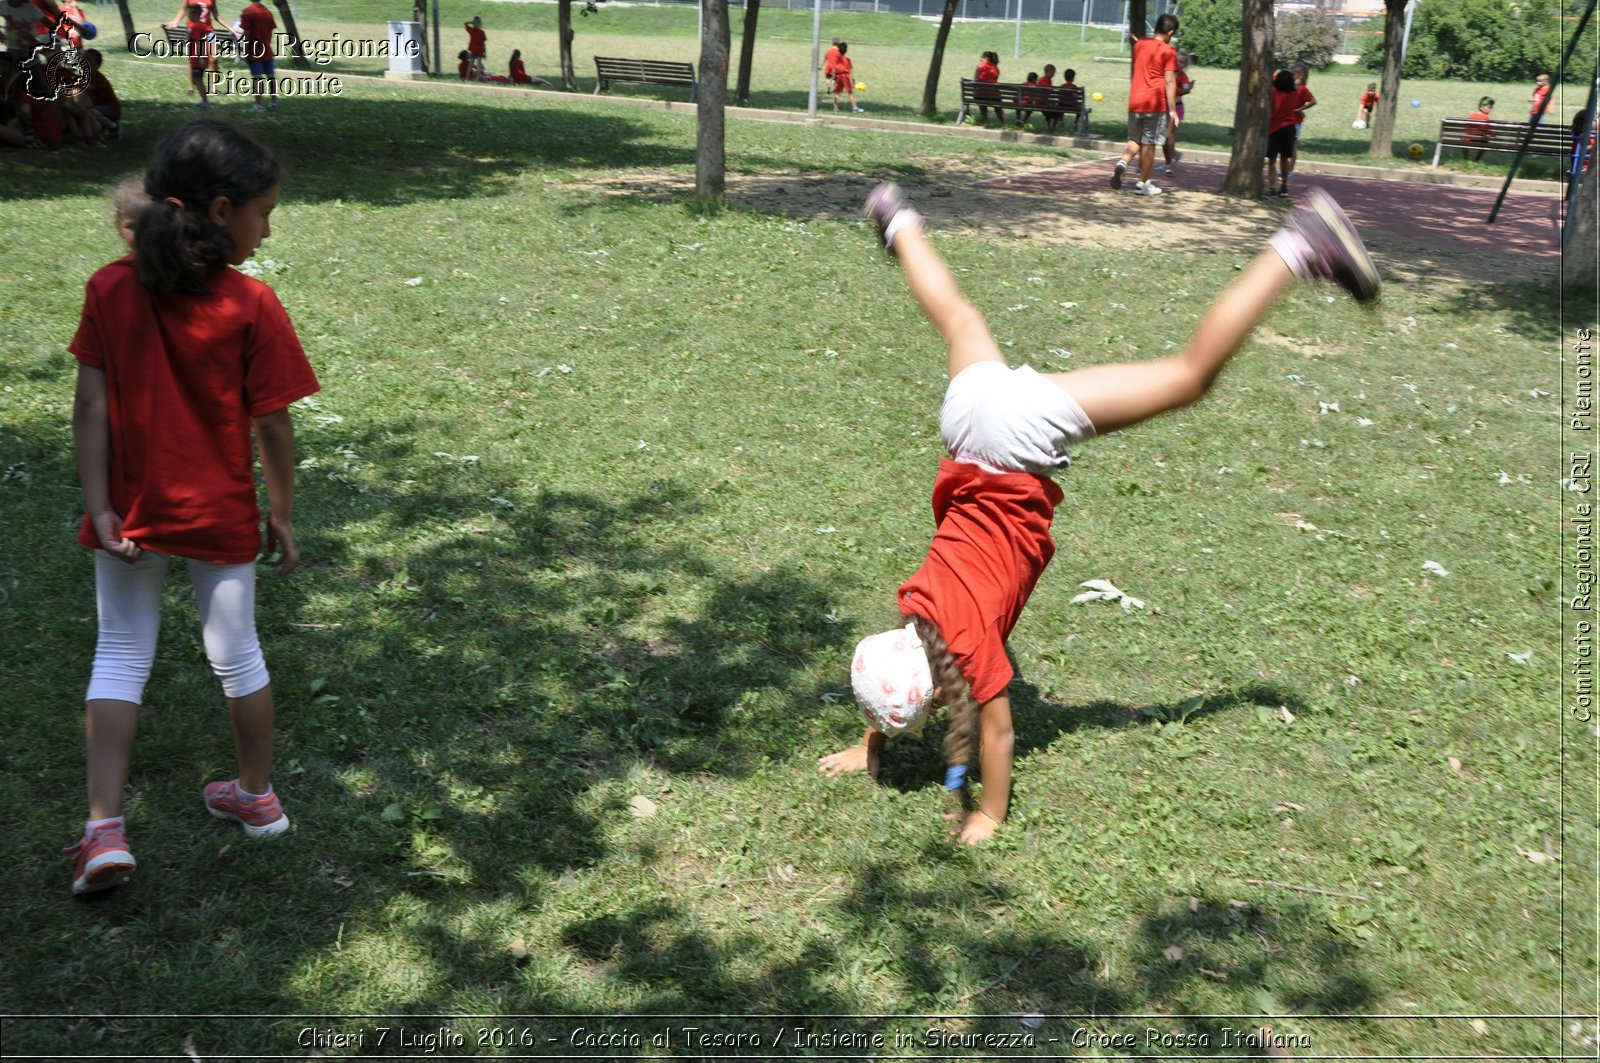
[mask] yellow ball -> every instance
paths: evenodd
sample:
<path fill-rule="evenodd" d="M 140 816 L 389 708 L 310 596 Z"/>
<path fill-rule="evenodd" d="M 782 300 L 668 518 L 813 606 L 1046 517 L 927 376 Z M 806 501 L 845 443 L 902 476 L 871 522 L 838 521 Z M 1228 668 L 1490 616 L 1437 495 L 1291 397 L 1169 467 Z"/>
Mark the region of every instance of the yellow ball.
<path fill-rule="evenodd" d="M 1425 152 L 1424 146 L 1420 143 L 1412 143 L 1408 149 L 1409 155 L 1414 158 L 1419 158 L 1423 156 Z"/>
<path fill-rule="evenodd" d="M 858 82 L 855 87 L 855 92 L 863 92 L 867 91 L 867 84 L 864 82 Z"/>
<path fill-rule="evenodd" d="M 1091 97 L 1093 101 L 1097 102 L 1101 102 L 1104 98 L 1102 93 L 1096 92 Z"/>

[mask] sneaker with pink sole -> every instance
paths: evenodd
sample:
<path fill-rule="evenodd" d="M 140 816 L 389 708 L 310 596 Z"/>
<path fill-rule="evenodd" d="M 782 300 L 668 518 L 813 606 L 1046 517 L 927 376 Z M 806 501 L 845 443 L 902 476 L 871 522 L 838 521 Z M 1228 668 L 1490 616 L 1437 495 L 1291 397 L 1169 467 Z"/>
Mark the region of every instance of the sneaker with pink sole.
<path fill-rule="evenodd" d="M 137 865 L 127 843 L 125 827 L 101 827 L 84 836 L 80 841 L 64 850 L 65 854 L 76 858 L 70 892 L 77 895 L 111 889 L 128 881 Z"/>
<path fill-rule="evenodd" d="M 275 792 L 252 799 L 245 799 L 236 780 L 209 783 L 204 789 L 203 797 L 206 808 L 213 816 L 239 823 L 247 835 L 254 837 L 267 837 L 279 835 L 288 829 L 289 821 Z"/>

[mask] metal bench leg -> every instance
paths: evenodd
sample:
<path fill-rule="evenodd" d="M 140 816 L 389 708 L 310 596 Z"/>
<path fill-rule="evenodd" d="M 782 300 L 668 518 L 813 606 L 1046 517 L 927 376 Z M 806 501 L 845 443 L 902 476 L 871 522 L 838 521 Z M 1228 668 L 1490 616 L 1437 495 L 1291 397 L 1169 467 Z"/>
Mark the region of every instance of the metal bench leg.
<path fill-rule="evenodd" d="M 1440 164 L 1443 144 L 1441 141 L 1436 143 L 1436 147 L 1432 163 L 1432 167 L 1437 169 Z"/>

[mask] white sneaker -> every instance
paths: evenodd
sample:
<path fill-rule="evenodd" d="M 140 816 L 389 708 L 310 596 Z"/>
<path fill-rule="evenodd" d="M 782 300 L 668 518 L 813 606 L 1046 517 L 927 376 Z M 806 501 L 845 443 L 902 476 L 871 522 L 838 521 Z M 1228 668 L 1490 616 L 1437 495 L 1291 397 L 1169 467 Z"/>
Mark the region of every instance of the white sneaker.
<path fill-rule="evenodd" d="M 1169 165 L 1163 167 L 1163 171 L 1165 176 L 1172 176 L 1174 173 L 1174 168 Z"/>
<path fill-rule="evenodd" d="M 1153 196 L 1161 194 L 1161 189 L 1152 182 L 1138 181 L 1135 186 L 1135 195 Z"/>
<path fill-rule="evenodd" d="M 853 108 L 853 113 L 864 113 L 864 109 L 859 107 Z"/>

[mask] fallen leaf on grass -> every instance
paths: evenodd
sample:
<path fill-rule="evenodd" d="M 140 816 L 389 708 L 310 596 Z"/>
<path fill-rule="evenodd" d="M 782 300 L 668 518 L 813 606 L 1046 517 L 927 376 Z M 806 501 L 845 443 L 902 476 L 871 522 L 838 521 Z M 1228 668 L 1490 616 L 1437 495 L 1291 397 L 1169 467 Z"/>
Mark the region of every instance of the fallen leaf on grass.
<path fill-rule="evenodd" d="M 519 937 L 511 943 L 509 951 L 513 962 L 518 966 L 526 965 L 530 958 L 530 953 L 524 940 Z"/>
<path fill-rule="evenodd" d="M 1224 982 L 1228 981 L 1230 976 L 1225 972 L 1217 971 L 1202 967 L 1199 971 L 1202 975 L 1215 981 Z"/>
<path fill-rule="evenodd" d="M 655 815 L 657 808 L 656 803 L 647 797 L 637 795 L 629 799 L 628 805 L 632 814 L 636 819 L 647 819 Z"/>
<path fill-rule="evenodd" d="M 1281 718 L 1286 725 L 1293 724 L 1296 719 L 1295 715 L 1290 712 L 1286 706 L 1280 706 L 1280 712 Z"/>
<path fill-rule="evenodd" d="M 1542 851 L 1526 850 L 1518 846 L 1516 851 L 1536 865 L 1544 865 L 1553 858 L 1547 853 Z"/>
<path fill-rule="evenodd" d="M 1462 775 L 1462 761 L 1453 756 L 1447 757 L 1447 764 L 1452 772 L 1458 775 Z"/>
<path fill-rule="evenodd" d="M 1295 812 L 1302 812 L 1306 810 L 1305 807 L 1296 803 L 1287 801 L 1278 803 L 1274 807 L 1274 811 L 1278 813 Z"/>
<path fill-rule="evenodd" d="M 197 1061 L 202 1060 L 195 1047 L 193 1035 L 191 1034 L 186 1036 L 182 1044 L 181 1049 L 189 1059 Z"/>
<path fill-rule="evenodd" d="M 1489 1026 L 1482 1018 L 1477 1018 L 1472 1020 L 1469 1024 L 1474 1031 L 1480 1035 L 1487 1035 L 1489 1032 Z"/>
<path fill-rule="evenodd" d="M 1431 560 L 1427 560 L 1423 562 L 1422 568 L 1426 571 L 1442 578 L 1446 578 L 1450 576 L 1450 572 L 1437 562 Z"/>
<path fill-rule="evenodd" d="M 1184 957 L 1184 951 L 1181 947 L 1174 945 L 1166 948 L 1162 951 L 1162 955 L 1168 960 L 1175 963 L 1181 961 Z"/>
<path fill-rule="evenodd" d="M 1129 596 L 1107 580 L 1093 579 L 1078 584 L 1081 588 L 1086 588 L 1085 592 L 1077 595 L 1071 600 L 1075 605 L 1095 601 L 1119 601 L 1125 611 L 1144 608 L 1146 604 L 1143 600 Z"/>

